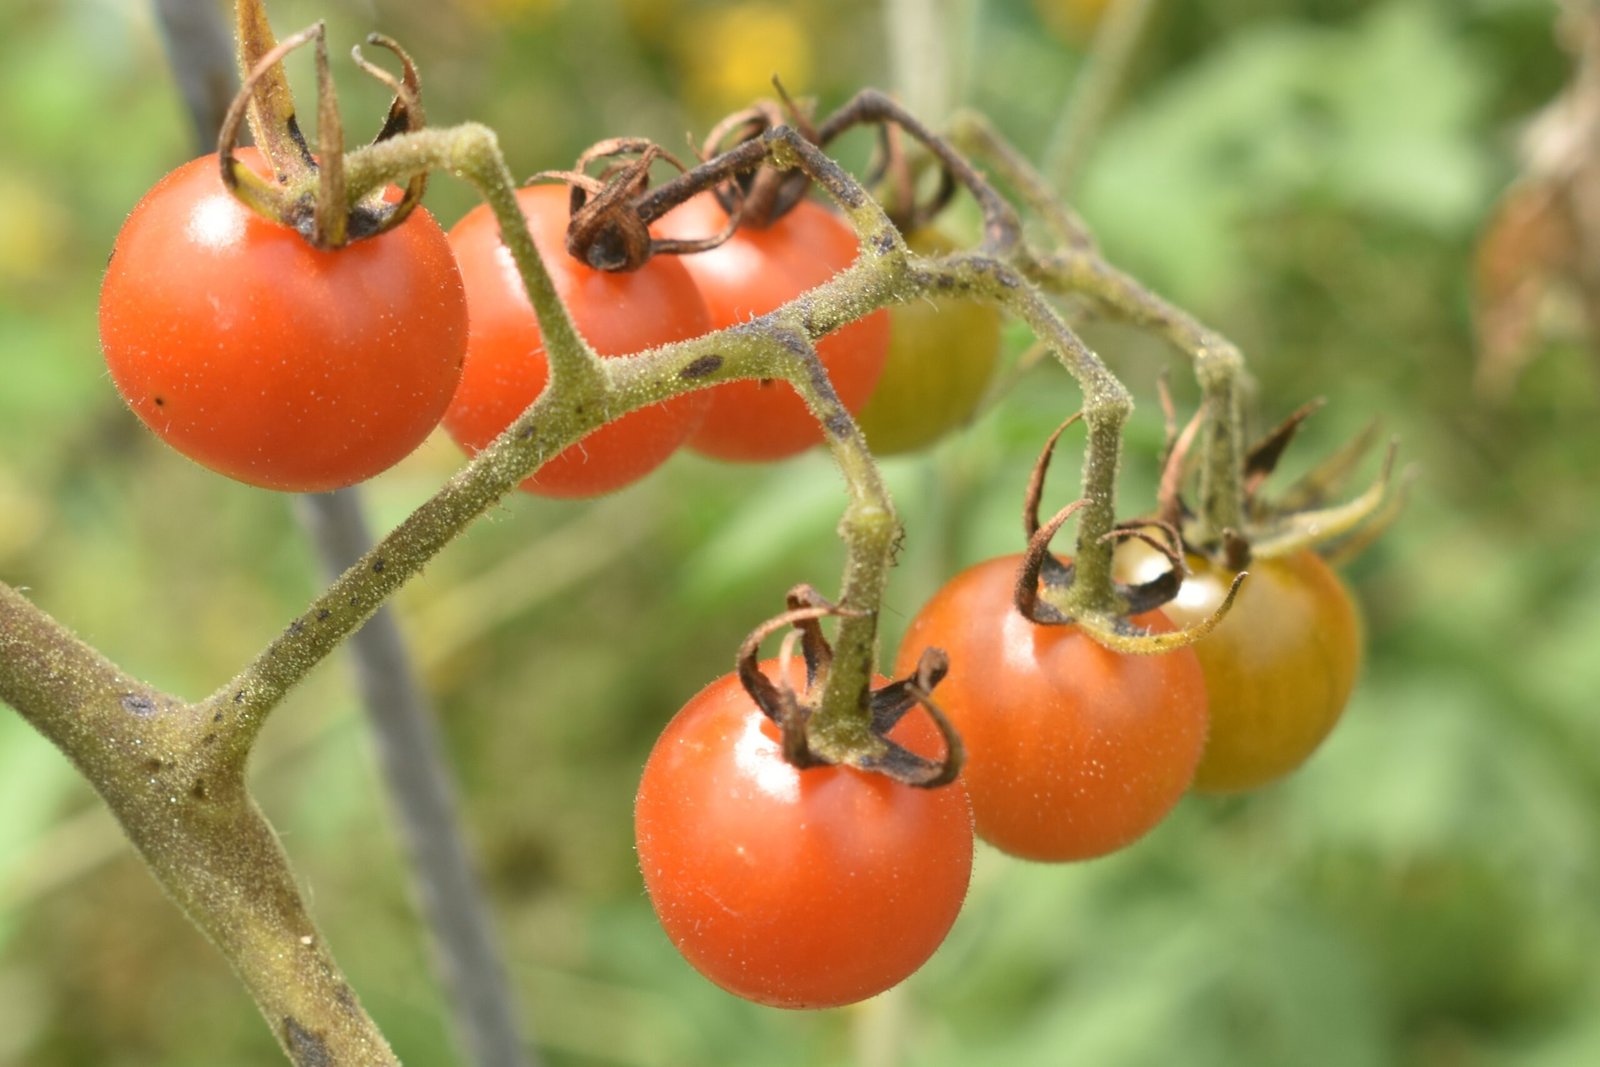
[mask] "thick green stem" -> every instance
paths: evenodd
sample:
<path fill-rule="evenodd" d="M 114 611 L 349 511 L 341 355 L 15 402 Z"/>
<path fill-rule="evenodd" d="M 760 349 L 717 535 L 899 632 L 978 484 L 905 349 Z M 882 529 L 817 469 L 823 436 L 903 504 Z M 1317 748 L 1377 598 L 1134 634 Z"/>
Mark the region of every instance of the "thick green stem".
<path fill-rule="evenodd" d="M 222 952 L 251 993 L 290 1061 L 303 1067 L 380 1067 L 398 1062 L 340 974 L 304 906 L 278 840 L 245 789 L 242 762 L 218 763 L 213 754 L 227 725 L 225 713 L 188 705 L 132 679 L 12 588 L 0 582 L 0 697 L 59 747 L 101 795 L 163 887 Z"/>

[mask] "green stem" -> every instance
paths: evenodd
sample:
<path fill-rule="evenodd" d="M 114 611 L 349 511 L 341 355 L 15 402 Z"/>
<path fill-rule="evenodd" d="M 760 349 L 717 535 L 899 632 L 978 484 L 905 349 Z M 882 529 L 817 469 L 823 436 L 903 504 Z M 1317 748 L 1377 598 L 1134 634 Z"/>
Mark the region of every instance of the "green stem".
<path fill-rule="evenodd" d="M 1055 186 L 1065 194 L 1070 194 L 1086 157 L 1112 109 L 1122 88 L 1129 66 L 1157 4 L 1155 0 L 1115 0 L 1101 19 L 1084 65 L 1049 140 L 1045 155 L 1045 172 L 1053 176 Z"/>
<path fill-rule="evenodd" d="M 516 183 L 500 152 L 496 133 L 481 124 L 467 123 L 455 127 L 423 130 L 402 134 L 351 153 L 346 160 L 347 182 L 353 193 L 404 181 L 421 172 L 444 169 L 472 185 L 488 204 L 500 227 L 500 238 L 512 256 L 540 326 L 550 366 L 551 391 L 593 388 L 602 376 L 601 361 L 576 330 L 534 242 L 516 196 Z"/>
<path fill-rule="evenodd" d="M 1082 221 L 1057 199 L 1048 182 L 979 115 L 964 112 L 954 120 L 952 138 L 992 164 L 1003 180 L 1017 190 L 1066 246 L 1065 250 L 1044 256 L 1023 245 L 1014 257 L 1030 281 L 1056 293 L 1087 295 L 1112 316 L 1159 334 L 1192 361 L 1201 389 L 1206 421 L 1201 472 L 1201 524 L 1197 537 L 1204 543 L 1219 539 L 1224 531 L 1240 531 L 1243 521 L 1243 433 L 1239 384 L 1246 372 L 1242 355 L 1234 344 L 1103 260 Z"/>
<path fill-rule="evenodd" d="M 225 956 L 249 991 L 291 1062 L 302 1067 L 383 1067 L 399 1063 L 343 978 L 306 910 L 277 837 L 245 789 L 242 763 L 218 764 L 211 754 L 227 724 L 222 713 L 187 704 L 134 680 L 9 586 L 0 582 L 0 697 L 60 748 L 100 794 L 163 887 Z"/>
<path fill-rule="evenodd" d="M 1243 524 L 1243 465 L 1245 453 L 1239 388 L 1246 368 L 1237 346 L 1186 312 L 1152 292 L 1093 253 L 1080 251 L 1037 259 L 1025 265 L 1031 280 L 1053 291 L 1089 296 L 1106 314 L 1159 335 L 1192 362 L 1201 390 L 1205 421 L 1201 463 L 1200 526 L 1196 536 L 1203 544 L 1219 538 L 1225 530 L 1240 531 Z"/>
<path fill-rule="evenodd" d="M 1076 569 L 1072 586 L 1060 608 L 1070 615 L 1117 615 L 1124 607 L 1112 581 L 1113 542 L 1109 536 L 1115 524 L 1115 491 L 1120 459 L 1122 429 L 1134 406 L 1130 393 L 1093 351 L 1088 348 L 1053 307 L 1019 277 L 1015 277 L 1003 305 L 1023 319 L 1075 377 L 1083 394 L 1083 417 L 1088 432 L 1082 476 L 1082 496 L 1086 503 L 1077 516 L 1078 534 L 1074 558 Z"/>

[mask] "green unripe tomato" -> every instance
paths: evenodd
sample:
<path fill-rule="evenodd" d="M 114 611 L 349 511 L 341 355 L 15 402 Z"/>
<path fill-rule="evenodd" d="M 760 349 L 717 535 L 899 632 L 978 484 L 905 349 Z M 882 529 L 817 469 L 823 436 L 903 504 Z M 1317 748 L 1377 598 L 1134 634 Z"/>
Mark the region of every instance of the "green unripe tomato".
<path fill-rule="evenodd" d="M 889 354 L 878 385 L 857 418 L 872 450 L 882 456 L 924 448 L 971 418 L 986 392 L 998 360 L 1001 341 L 1001 317 L 996 309 L 965 300 L 918 301 L 892 308 Z M 943 255 L 959 246 L 936 229 L 924 228 L 908 236 L 911 250 L 927 255 Z"/>

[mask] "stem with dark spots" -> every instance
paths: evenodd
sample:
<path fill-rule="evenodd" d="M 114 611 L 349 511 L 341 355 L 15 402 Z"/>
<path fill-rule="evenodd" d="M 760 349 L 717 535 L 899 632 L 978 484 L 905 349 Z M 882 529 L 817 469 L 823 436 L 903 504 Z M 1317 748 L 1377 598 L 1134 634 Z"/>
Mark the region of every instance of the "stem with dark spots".
<path fill-rule="evenodd" d="M 11 587 L 0 582 L 0 697 L 61 749 L 99 793 L 165 890 L 225 956 L 255 1001 L 291 1062 L 304 1067 L 381 1067 L 399 1063 L 343 978 L 306 910 L 278 839 L 245 788 L 243 762 L 216 760 L 217 739 L 228 727 L 227 716 L 179 700 L 132 679 Z"/>

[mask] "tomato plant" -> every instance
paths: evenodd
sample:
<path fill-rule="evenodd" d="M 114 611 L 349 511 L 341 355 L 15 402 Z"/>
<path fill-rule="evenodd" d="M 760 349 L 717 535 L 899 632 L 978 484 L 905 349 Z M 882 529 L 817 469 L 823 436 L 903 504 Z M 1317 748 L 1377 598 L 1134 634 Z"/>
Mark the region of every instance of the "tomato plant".
<path fill-rule="evenodd" d="M 972 856 L 972 821 L 966 792 L 960 783 L 925 790 L 852 767 L 824 766 L 798 770 L 783 758 L 778 729 L 759 709 L 734 674 L 728 674 L 693 696 L 660 736 L 645 766 L 636 803 L 637 849 L 646 887 L 667 935 L 694 967 L 723 988 L 754 1001 L 785 1008 L 817 1008 L 851 1003 L 887 989 L 914 972 L 942 942 L 965 898 Z M 911 713 L 899 722 L 890 735 L 920 755 L 936 756 L 942 744 L 926 715 Z M 803 680 L 801 666 L 794 662 L 791 683 Z M 775 660 L 762 669 L 776 676 Z"/>
<path fill-rule="evenodd" d="M 853 262 L 859 249 L 854 233 L 843 221 L 817 203 L 803 200 L 767 227 L 741 226 L 729 240 L 714 249 L 682 257 L 706 301 L 716 328 L 727 327 L 767 313 L 834 276 Z M 704 424 L 690 437 L 690 448 L 723 460 L 764 461 L 792 456 L 822 441 L 821 429 L 797 393 L 784 382 L 744 380 L 715 387 Z M 817 351 L 843 404 L 854 413 L 865 404 L 881 372 L 888 348 L 889 318 L 881 309 L 840 329 L 819 341 Z M 728 218 L 713 196 L 702 193 L 667 213 L 655 226 L 661 236 L 686 239 L 714 235 L 724 228 Z"/>
<path fill-rule="evenodd" d="M 538 321 L 491 212 L 481 204 L 454 226 L 448 235 L 465 283 L 471 326 L 461 384 L 443 419 L 446 429 L 467 451 L 481 450 L 530 405 L 545 386 L 549 373 Z M 516 194 L 532 235 L 578 332 L 602 356 L 617 356 L 704 334 L 712 321 L 689 273 L 671 257 L 657 257 L 635 272 L 610 273 L 594 270 L 566 253 L 564 243 L 569 216 L 569 194 L 563 186 L 522 187 Z M 599 428 L 549 460 L 521 484 L 526 491 L 554 497 L 585 497 L 611 492 L 644 476 L 665 461 L 700 423 L 711 398 L 699 392 L 642 408 Z"/>
<path fill-rule="evenodd" d="M 1195 780 L 1196 789 L 1218 792 L 1244 791 L 1272 782 L 1304 763 L 1336 724 L 1353 688 L 1360 657 L 1359 622 L 1354 604 L 1340 579 L 1313 551 L 1303 550 L 1287 556 L 1255 559 L 1230 611 L 1213 632 L 1193 646 L 1206 678 L 1211 718 L 1209 738 Z M 1178 624 L 1190 624 L 1214 612 L 1235 576 L 1201 555 L 1188 556 L 1190 570 L 1177 597 L 1163 609 Z M 1118 551 L 1118 567 L 1135 581 L 1167 563 L 1139 542 L 1126 542 Z"/>
<path fill-rule="evenodd" d="M 260 218 L 233 198 L 220 181 L 218 158 L 213 154 L 180 166 L 157 183 L 136 206 L 119 233 L 101 291 L 99 321 L 102 349 L 112 380 L 134 413 L 160 438 L 189 458 L 240 481 L 281 491 L 324 491 L 360 482 L 391 466 L 415 448 L 440 420 L 460 377 L 468 314 L 460 279 L 442 230 L 422 209 L 393 230 L 334 251 L 314 249 L 298 233 Z M 252 149 L 238 155 L 259 172 L 265 165 Z"/>
<path fill-rule="evenodd" d="M 1199 663 L 1188 647 L 1150 656 L 1124 655 L 1102 647 L 1073 625 L 1039 625 L 1015 610 L 1013 594 L 1021 556 L 984 561 L 955 576 L 917 613 L 902 642 L 898 668 L 903 670 L 926 645 L 947 651 L 951 667 L 936 696 L 968 750 L 963 777 L 971 794 L 978 835 L 1003 850 L 1023 858 L 1054 861 L 1092 858 L 1126 846 L 1160 821 L 1190 786 L 1206 735 L 1206 694 Z M 1161 633 L 1173 627 L 1160 612 L 1136 616 L 1136 623 Z"/>

